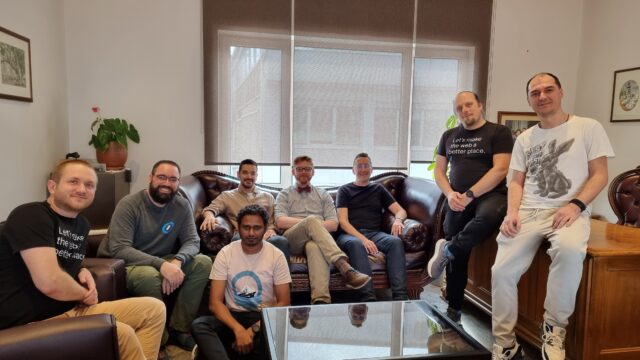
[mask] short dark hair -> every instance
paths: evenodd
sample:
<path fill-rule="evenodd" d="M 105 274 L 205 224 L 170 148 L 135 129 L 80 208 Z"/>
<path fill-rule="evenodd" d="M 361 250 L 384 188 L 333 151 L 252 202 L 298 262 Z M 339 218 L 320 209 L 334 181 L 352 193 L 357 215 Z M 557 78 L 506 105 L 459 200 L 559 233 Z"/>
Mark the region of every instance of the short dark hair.
<path fill-rule="evenodd" d="M 364 152 L 357 154 L 354 159 L 353 163 L 354 167 L 358 158 L 367 158 L 370 164 L 372 164 L 372 161 L 370 157 L 367 153 Z"/>
<path fill-rule="evenodd" d="M 151 174 L 154 175 L 158 167 L 163 164 L 168 164 L 177 168 L 179 173 L 180 174 L 181 174 L 181 170 L 179 165 L 175 162 L 171 160 L 160 160 L 153 165 Z"/>
<path fill-rule="evenodd" d="M 479 98 L 478 94 L 472 91 L 468 91 L 469 90 L 465 91 L 460 91 L 456 96 L 461 94 L 464 93 L 468 93 L 472 94 L 477 102 L 479 103 L 481 102 Z"/>
<path fill-rule="evenodd" d="M 528 98 L 528 87 L 533 79 L 537 77 L 546 75 L 552 77 L 555 83 L 561 90 L 562 87 L 559 78 L 555 75 L 551 73 L 545 72 L 540 72 L 531 77 L 527 82 L 526 87 L 526 93 Z"/>
<path fill-rule="evenodd" d="M 66 167 L 70 165 L 76 164 L 83 165 L 89 168 L 95 172 L 94 167 L 88 162 L 84 160 L 78 159 L 69 159 L 59 162 L 54 168 L 51 173 L 50 179 L 54 181 L 56 184 L 60 181 L 63 172 Z"/>
<path fill-rule="evenodd" d="M 313 161 L 310 156 L 304 155 L 299 155 L 301 156 L 297 156 L 293 161 L 293 165 L 294 165 L 301 162 L 309 162 L 313 167 Z"/>
<path fill-rule="evenodd" d="M 240 171 L 244 165 L 252 165 L 256 167 L 257 169 L 258 165 L 257 162 L 251 159 L 245 159 L 241 161 L 239 165 L 238 171 Z"/>
<path fill-rule="evenodd" d="M 252 204 L 244 207 L 238 212 L 237 216 L 237 220 L 238 226 L 240 226 L 244 217 L 248 215 L 257 215 L 261 217 L 266 228 L 268 222 L 269 216 L 266 210 L 261 206 L 257 204 Z"/>

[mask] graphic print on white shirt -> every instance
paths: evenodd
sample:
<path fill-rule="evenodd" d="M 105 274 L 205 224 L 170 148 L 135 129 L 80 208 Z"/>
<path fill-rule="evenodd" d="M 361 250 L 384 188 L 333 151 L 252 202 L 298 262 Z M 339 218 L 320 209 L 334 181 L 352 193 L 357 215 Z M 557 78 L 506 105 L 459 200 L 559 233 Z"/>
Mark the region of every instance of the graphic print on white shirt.
<path fill-rule="evenodd" d="M 263 285 L 258 276 L 253 271 L 242 271 L 234 276 L 231 282 L 231 287 L 234 292 L 234 300 L 237 305 L 243 308 L 247 311 L 258 311 L 262 302 Z"/>
<path fill-rule="evenodd" d="M 550 142 L 545 141 L 531 148 L 526 151 L 527 165 L 529 171 L 526 176 L 538 185 L 534 193 L 541 197 L 554 199 L 567 194 L 571 188 L 572 182 L 558 167 L 559 158 L 564 154 L 566 154 L 576 140 L 572 138 L 563 142 L 556 146 L 557 140 L 553 138 Z"/>

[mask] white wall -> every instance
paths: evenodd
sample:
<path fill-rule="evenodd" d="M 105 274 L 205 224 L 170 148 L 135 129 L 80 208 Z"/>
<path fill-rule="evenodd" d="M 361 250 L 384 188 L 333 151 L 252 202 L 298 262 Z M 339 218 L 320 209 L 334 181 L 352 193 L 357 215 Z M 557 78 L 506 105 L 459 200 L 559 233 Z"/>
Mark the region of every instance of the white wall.
<path fill-rule="evenodd" d="M 204 150 L 202 126 L 203 110 L 203 94 L 201 18 L 201 0 L 108 0 L 64 0 L 64 8 L 68 82 L 69 148 L 87 158 L 95 158 L 95 150 L 87 144 L 90 138 L 90 124 L 95 118 L 90 108 L 95 105 L 101 107 L 103 117 L 121 117 L 131 122 L 139 129 L 141 144 L 130 143 L 127 166 L 133 170 L 132 192 L 147 187 L 149 173 L 153 164 L 160 159 L 177 160 L 185 174 L 202 169 L 204 162 Z"/>
<path fill-rule="evenodd" d="M 532 111 L 526 102 L 526 81 L 537 72 L 553 72 L 560 78 L 565 94 L 563 106 L 566 111 L 573 112 L 576 93 L 576 82 L 578 71 L 580 43 L 582 0 L 540 0 L 536 1 L 526 0 L 494 0 L 494 15 L 487 104 L 487 117 L 496 122 L 498 111 Z"/>
<path fill-rule="evenodd" d="M 640 2 L 629 0 L 604 1 L 596 0 L 569 0 L 565 1 L 545 0 L 538 1 L 520 0 L 494 0 L 494 29 L 488 97 L 488 116 L 492 119 L 497 119 L 497 111 L 531 111 L 526 101 L 525 84 L 533 74 L 543 71 L 559 75 L 564 91 L 563 107 L 565 111 L 594 118 L 602 123 L 612 142 L 617 157 L 609 161 L 610 180 L 617 174 L 640 164 L 640 146 L 637 140 L 640 128 L 640 123 L 612 125 L 609 121 L 613 71 L 617 69 L 640 66 L 640 49 L 629 42 L 636 29 L 634 15 L 640 13 Z M 610 221 L 616 221 L 608 203 L 606 188 L 593 203 L 593 213 L 603 215 Z"/>
<path fill-rule="evenodd" d="M 617 174 L 640 165 L 640 122 L 619 123 L 611 123 L 610 118 L 614 71 L 640 66 L 640 49 L 637 45 L 636 34 L 638 33 L 637 16 L 640 12 L 640 2 L 633 0 L 619 0 L 611 1 L 585 0 L 582 39 L 582 47 L 577 86 L 579 90 L 576 100 L 576 112 L 593 117 L 601 121 L 612 142 L 616 157 L 609 160 L 609 180 L 613 179 Z M 604 215 L 613 223 L 617 220 L 610 207 L 605 190 L 596 200 L 593 207 L 597 212 Z"/>
<path fill-rule="evenodd" d="M 58 0 L 0 0 L 0 25 L 31 40 L 33 103 L 0 99 L 0 163 L 3 169 L 0 190 L 0 220 L 4 220 L 13 208 L 22 203 L 38 200 L 44 200 L 46 193 L 46 180 L 53 165 L 68 152 L 68 131 L 66 101 L 66 77 L 64 63 L 64 37 L 62 3 Z"/>

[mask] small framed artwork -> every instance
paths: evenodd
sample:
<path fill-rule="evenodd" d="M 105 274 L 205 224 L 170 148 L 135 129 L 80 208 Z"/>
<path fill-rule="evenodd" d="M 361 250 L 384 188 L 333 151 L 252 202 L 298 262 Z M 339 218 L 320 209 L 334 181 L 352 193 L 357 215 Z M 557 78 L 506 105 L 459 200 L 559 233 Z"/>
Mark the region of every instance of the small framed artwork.
<path fill-rule="evenodd" d="M 514 139 L 524 131 L 529 128 L 538 124 L 539 120 L 536 113 L 532 112 L 512 112 L 498 111 L 498 123 L 507 126 L 511 131 Z"/>
<path fill-rule="evenodd" d="M 614 72 L 614 79 L 610 122 L 636 121 L 640 121 L 640 67 L 620 70 Z"/>
<path fill-rule="evenodd" d="M 22 101 L 33 102 L 32 91 L 31 62 L 30 45 L 29 39 L 4 28 L 0 26 L 0 98 L 3 98 Z"/>

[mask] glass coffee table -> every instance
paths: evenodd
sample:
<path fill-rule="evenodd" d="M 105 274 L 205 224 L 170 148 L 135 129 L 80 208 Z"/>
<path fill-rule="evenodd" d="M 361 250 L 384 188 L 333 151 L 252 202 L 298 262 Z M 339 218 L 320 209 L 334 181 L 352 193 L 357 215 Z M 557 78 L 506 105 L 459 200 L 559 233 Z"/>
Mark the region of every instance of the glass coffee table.
<path fill-rule="evenodd" d="M 457 325 L 426 302 L 420 301 L 402 301 L 282 307 L 263 309 L 262 314 L 264 330 L 270 354 L 271 360 L 295 360 L 299 359 L 312 360 L 349 359 L 490 359 L 490 352 Z"/>

